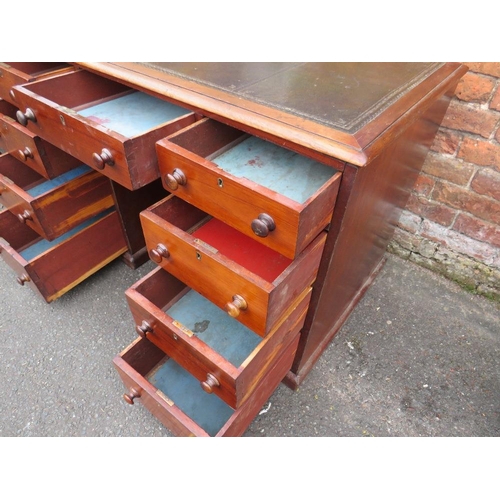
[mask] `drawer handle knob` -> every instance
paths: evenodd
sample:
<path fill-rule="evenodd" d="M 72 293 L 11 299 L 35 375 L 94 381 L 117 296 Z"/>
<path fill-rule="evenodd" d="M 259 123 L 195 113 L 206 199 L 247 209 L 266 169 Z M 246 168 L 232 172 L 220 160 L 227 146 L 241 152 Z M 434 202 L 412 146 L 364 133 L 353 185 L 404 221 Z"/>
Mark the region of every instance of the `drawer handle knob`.
<path fill-rule="evenodd" d="M 207 380 L 203 382 L 201 382 L 201 386 L 204 391 L 210 394 L 213 393 L 213 389 L 220 386 L 220 383 L 216 377 L 210 373 L 208 373 L 207 376 Z"/>
<path fill-rule="evenodd" d="M 26 274 L 22 274 L 24 275 L 19 276 L 16 281 L 17 281 L 19 285 L 24 286 L 24 283 L 31 281 L 28 275 Z"/>
<path fill-rule="evenodd" d="M 23 150 L 19 150 L 18 153 L 22 161 L 27 161 L 29 157 L 30 158 L 33 159 L 34 157 L 34 156 L 31 150 L 27 147 Z"/>
<path fill-rule="evenodd" d="M 148 322 L 144 320 L 141 324 L 136 326 L 136 331 L 142 338 L 146 338 L 147 334 L 153 332 L 153 328 L 152 327 Z"/>
<path fill-rule="evenodd" d="M 34 112 L 31 108 L 27 108 L 25 112 L 24 113 L 20 110 L 19 109 L 16 113 L 16 117 L 18 121 L 21 125 L 26 126 L 28 122 L 28 121 L 32 121 L 34 123 L 37 121 Z"/>
<path fill-rule="evenodd" d="M 134 403 L 134 399 L 139 398 L 140 398 L 141 394 L 140 393 L 137 389 L 133 388 L 131 388 L 129 393 L 128 394 L 124 394 L 123 399 L 129 404 L 133 405 Z"/>
<path fill-rule="evenodd" d="M 246 310 L 248 306 L 246 300 L 242 296 L 238 295 L 233 295 L 232 302 L 228 302 L 225 307 L 227 313 L 232 317 L 236 318 L 240 314 L 241 310 Z"/>
<path fill-rule="evenodd" d="M 99 170 L 103 170 L 106 165 L 113 166 L 115 162 L 111 152 L 107 149 L 103 148 L 100 154 L 96 153 L 93 153 L 92 157 L 95 167 Z"/>
<path fill-rule="evenodd" d="M 150 257 L 153 261 L 160 264 L 163 258 L 167 258 L 171 255 L 170 254 L 167 248 L 162 244 L 158 244 L 156 248 L 151 250 L 149 253 Z"/>
<path fill-rule="evenodd" d="M 23 223 L 26 223 L 27 220 L 32 220 L 32 214 L 27 210 L 24 211 L 24 212 L 17 215 L 18 219 Z"/>
<path fill-rule="evenodd" d="M 251 224 L 252 229 L 255 234 L 260 237 L 268 237 L 269 232 L 273 231 L 276 227 L 275 223 L 272 217 L 264 213 L 260 213 L 258 218 L 253 220 Z"/>
<path fill-rule="evenodd" d="M 177 190 L 179 185 L 185 186 L 187 182 L 187 178 L 181 169 L 175 168 L 171 174 L 168 174 L 164 176 L 165 183 L 168 189 L 173 191 Z"/>

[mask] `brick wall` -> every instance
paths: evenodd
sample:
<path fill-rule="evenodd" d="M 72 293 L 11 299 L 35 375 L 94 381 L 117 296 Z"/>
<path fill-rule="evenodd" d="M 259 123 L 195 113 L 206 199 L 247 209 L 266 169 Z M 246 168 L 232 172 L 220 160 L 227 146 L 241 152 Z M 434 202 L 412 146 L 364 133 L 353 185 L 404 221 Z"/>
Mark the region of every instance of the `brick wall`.
<path fill-rule="evenodd" d="M 387 250 L 447 276 L 472 291 L 500 301 L 500 63 L 477 63 L 466 63 L 470 70 L 461 80 L 405 210 Z"/>

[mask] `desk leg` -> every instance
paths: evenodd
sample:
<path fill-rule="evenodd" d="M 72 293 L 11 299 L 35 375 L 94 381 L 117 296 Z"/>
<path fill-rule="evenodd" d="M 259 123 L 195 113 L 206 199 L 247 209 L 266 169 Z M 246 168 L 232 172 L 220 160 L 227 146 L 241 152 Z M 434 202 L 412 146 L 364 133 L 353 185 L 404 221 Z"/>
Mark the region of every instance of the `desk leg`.
<path fill-rule="evenodd" d="M 123 259 L 126 264 L 134 270 L 147 262 L 149 258 L 147 252 L 145 241 L 139 216 L 140 212 L 170 194 L 162 187 L 161 180 L 159 179 L 135 191 L 130 190 L 111 180 L 112 189 L 116 207 L 121 221 L 124 234 L 129 250 L 124 254 Z"/>

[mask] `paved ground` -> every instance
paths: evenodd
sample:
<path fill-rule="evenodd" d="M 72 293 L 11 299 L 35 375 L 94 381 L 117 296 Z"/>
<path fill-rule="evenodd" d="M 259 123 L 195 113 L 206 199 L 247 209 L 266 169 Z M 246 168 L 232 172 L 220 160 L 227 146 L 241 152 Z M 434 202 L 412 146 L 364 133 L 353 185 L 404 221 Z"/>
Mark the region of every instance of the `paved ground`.
<path fill-rule="evenodd" d="M 297 392 L 281 385 L 248 429 L 247 436 L 500 436 L 500 310 L 498 304 L 470 294 L 444 279 L 411 263 L 389 255 L 387 265 Z M 112 365 L 113 357 L 136 338 L 132 318 L 125 301 L 124 290 L 154 267 L 150 262 L 134 272 L 118 259 L 52 304 L 47 305 L 29 289 L 18 285 L 10 268 L 0 260 L 0 436 L 170 436 L 169 432 L 140 404 L 129 406 L 122 399 L 123 387 Z"/>

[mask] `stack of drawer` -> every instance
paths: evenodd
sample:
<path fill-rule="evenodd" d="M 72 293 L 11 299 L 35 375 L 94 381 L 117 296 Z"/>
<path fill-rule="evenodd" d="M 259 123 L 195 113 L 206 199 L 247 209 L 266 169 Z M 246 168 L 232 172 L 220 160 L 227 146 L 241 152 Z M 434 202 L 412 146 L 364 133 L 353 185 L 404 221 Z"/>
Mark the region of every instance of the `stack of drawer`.
<path fill-rule="evenodd" d="M 342 174 L 335 169 L 205 117 L 156 143 L 162 185 L 170 194 L 140 214 L 149 256 L 159 266 L 125 292 L 140 337 L 113 360 L 127 390 L 123 398 L 131 404 L 138 398 L 156 417 L 176 435 L 216 436 L 234 436 L 242 434 L 291 367 L 311 296 L 311 287 L 316 277 Z"/>
<path fill-rule="evenodd" d="M 90 275 L 123 253 L 126 249 L 122 228 L 116 213 L 109 180 L 71 155 L 61 150 L 15 121 L 16 115 L 19 111 L 15 103 L 15 85 L 38 80 L 53 74 L 63 74 L 71 68 L 63 63 L 5 63 L 0 66 L 0 184 L 0 255 L 17 274 L 17 280 L 22 286 L 26 283 L 48 302 L 55 300 Z"/>

